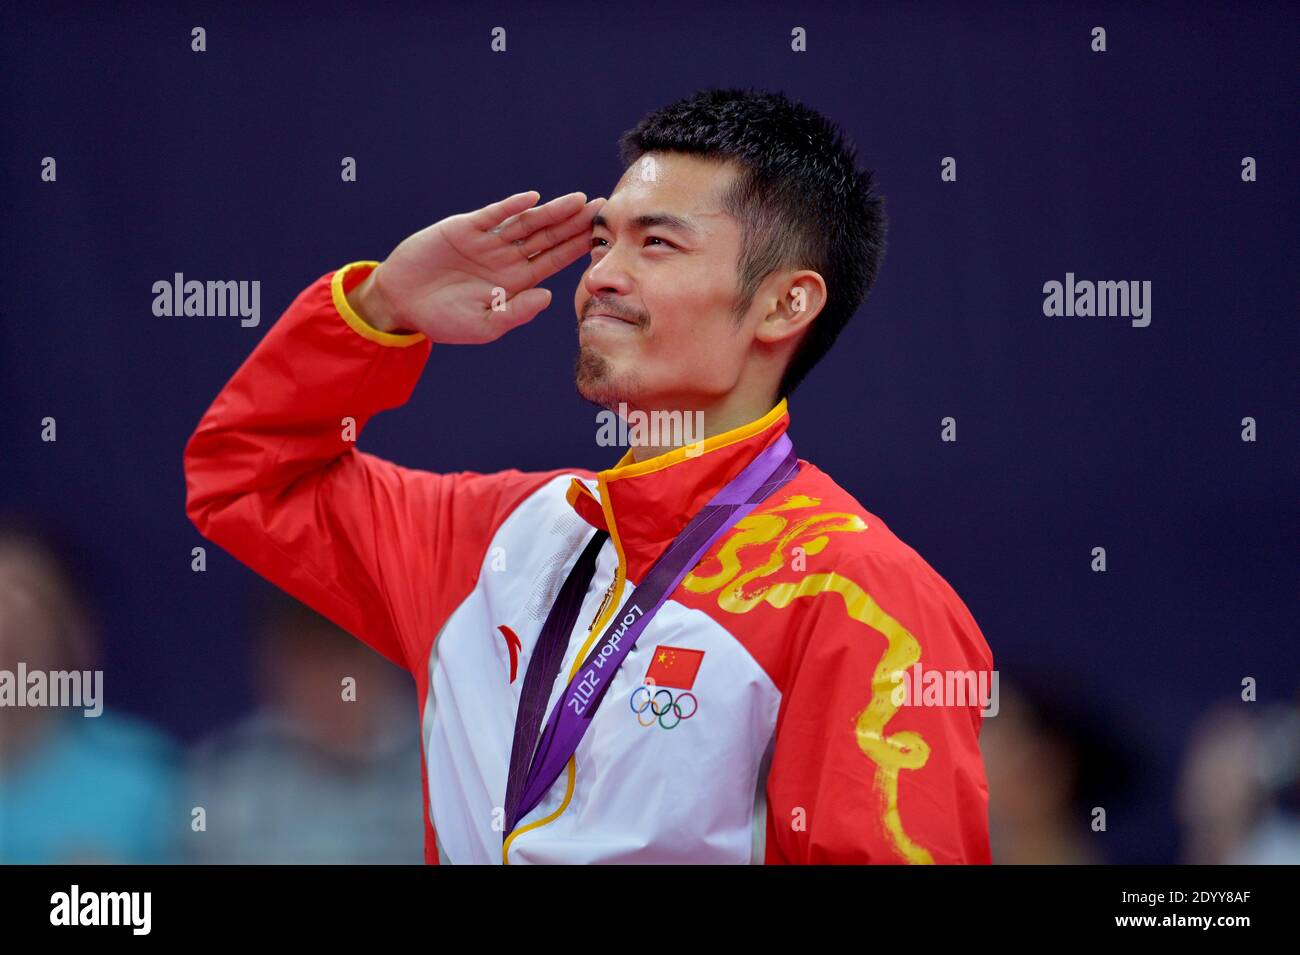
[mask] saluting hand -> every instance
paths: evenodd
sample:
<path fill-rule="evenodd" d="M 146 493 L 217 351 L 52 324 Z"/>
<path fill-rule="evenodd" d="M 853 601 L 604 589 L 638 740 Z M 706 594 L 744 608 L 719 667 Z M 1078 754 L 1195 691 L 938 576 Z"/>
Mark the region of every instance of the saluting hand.
<path fill-rule="evenodd" d="M 349 302 L 365 322 L 383 332 L 423 332 L 432 342 L 447 344 L 480 344 L 490 342 L 517 326 L 527 323 L 551 303 L 551 291 L 535 286 L 589 252 L 591 221 L 606 199 L 586 200 L 585 193 L 574 192 L 532 209 L 541 194 L 531 191 L 520 193 L 471 212 L 450 216 L 404 239 L 374 271 L 348 295 Z"/>

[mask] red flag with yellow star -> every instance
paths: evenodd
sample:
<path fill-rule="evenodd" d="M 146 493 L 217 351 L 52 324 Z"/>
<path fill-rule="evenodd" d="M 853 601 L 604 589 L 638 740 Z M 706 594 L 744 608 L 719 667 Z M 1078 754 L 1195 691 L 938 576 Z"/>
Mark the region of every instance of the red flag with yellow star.
<path fill-rule="evenodd" d="M 642 683 L 688 690 L 692 687 L 705 651 L 676 647 L 660 646 L 656 648 Z"/>

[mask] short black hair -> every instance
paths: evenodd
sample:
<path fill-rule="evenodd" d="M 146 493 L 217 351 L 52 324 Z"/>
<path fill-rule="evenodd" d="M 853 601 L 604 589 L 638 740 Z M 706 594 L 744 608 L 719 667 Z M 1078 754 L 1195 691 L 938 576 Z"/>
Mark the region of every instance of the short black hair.
<path fill-rule="evenodd" d="M 783 375 L 779 391 L 786 398 L 829 349 L 873 285 L 884 251 L 887 222 L 881 196 L 872 193 L 873 171 L 857 169 L 856 150 L 839 129 L 819 113 L 776 92 L 747 89 L 706 89 L 648 114 L 618 140 L 624 169 L 649 152 L 674 152 L 733 162 L 739 172 L 722 199 L 725 210 L 739 221 L 742 233 L 735 312 L 738 319 L 748 310 L 759 285 L 774 269 L 812 269 L 822 275 L 827 287 L 827 302 L 809 327 Z"/>

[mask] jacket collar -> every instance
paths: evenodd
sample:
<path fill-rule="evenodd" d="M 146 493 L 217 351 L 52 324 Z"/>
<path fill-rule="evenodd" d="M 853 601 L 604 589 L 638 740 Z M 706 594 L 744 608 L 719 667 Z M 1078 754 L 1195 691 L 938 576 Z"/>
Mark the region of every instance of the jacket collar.
<path fill-rule="evenodd" d="M 790 418 L 784 397 L 765 415 L 748 423 L 705 439 L 702 448 L 678 448 L 637 463 L 629 450 L 612 468 L 598 472 L 596 492 L 575 477 L 567 494 L 570 504 L 590 525 L 609 531 L 619 557 L 621 573 L 638 581 L 688 522 L 729 481 L 787 430 Z"/>

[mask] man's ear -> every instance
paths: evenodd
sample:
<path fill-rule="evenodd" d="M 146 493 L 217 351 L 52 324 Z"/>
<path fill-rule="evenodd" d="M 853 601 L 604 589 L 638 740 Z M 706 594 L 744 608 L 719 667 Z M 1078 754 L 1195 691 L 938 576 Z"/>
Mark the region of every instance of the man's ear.
<path fill-rule="evenodd" d="M 800 270 L 783 276 L 775 282 L 767 312 L 760 321 L 755 331 L 755 337 L 762 342 L 773 344 L 801 335 L 820 312 L 826 303 L 826 286 L 821 274 L 812 270 Z"/>

